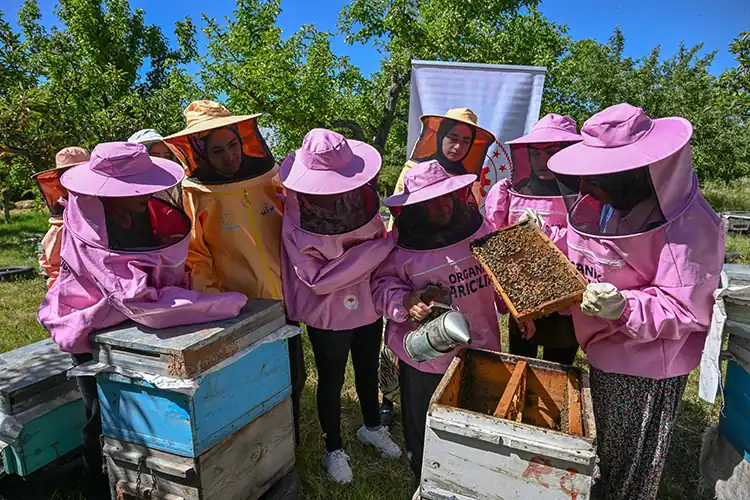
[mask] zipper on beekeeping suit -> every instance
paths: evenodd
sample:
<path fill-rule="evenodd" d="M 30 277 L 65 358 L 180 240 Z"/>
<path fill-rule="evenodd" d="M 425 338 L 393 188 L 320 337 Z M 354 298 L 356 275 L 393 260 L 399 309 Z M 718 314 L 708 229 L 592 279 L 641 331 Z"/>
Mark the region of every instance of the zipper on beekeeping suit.
<path fill-rule="evenodd" d="M 267 279 L 271 287 L 272 295 L 273 299 L 278 300 L 279 296 L 272 274 L 270 270 L 260 236 L 258 225 L 252 210 L 252 204 L 248 195 L 247 189 L 243 189 L 243 193 L 244 199 L 243 204 L 246 208 L 250 221 L 252 230 L 257 243 L 257 247 L 266 273 Z"/>

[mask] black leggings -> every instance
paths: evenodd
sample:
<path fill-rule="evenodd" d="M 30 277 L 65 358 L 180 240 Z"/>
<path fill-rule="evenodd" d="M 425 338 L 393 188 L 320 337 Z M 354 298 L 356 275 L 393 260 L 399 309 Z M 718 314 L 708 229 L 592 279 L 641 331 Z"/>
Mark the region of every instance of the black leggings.
<path fill-rule="evenodd" d="M 376 427 L 380 425 L 378 386 L 378 369 L 383 326 L 382 319 L 378 319 L 375 323 L 349 330 L 337 331 L 319 329 L 307 326 L 307 329 L 313 350 L 318 373 L 317 404 L 318 415 L 324 435 L 326 450 L 332 452 L 342 448 L 341 431 L 341 393 L 344 382 L 347 362 L 350 350 L 355 374 L 355 383 L 365 426 Z"/>
<path fill-rule="evenodd" d="M 86 474 L 93 477 L 102 476 L 102 456 L 100 438 L 102 431 L 102 425 L 96 378 L 92 376 L 80 376 L 75 378 L 81 393 L 85 412 L 86 422 L 82 429 L 82 446 L 84 466 Z M 81 354 L 72 354 L 74 367 L 93 360 L 93 356 L 90 352 Z"/>
<path fill-rule="evenodd" d="M 417 484 L 420 480 L 424 446 L 426 419 L 431 398 L 442 378 L 442 374 L 427 373 L 416 369 L 401 360 L 399 366 L 399 373 L 402 419 L 406 450 L 412 454 L 410 462 L 410 466 Z"/>
<path fill-rule="evenodd" d="M 549 361 L 566 365 L 572 365 L 576 357 L 578 349 L 578 345 L 569 347 L 555 348 L 544 346 L 542 359 Z M 509 349 L 511 354 L 531 358 L 537 358 L 537 353 L 538 345 L 529 340 L 525 339 L 520 335 L 515 335 L 511 334 L 509 337 Z"/>

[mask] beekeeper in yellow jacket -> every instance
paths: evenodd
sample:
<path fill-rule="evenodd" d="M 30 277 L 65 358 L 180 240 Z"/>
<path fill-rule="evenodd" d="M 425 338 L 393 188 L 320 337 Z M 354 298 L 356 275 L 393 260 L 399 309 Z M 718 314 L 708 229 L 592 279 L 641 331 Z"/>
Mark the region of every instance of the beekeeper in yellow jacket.
<path fill-rule="evenodd" d="M 187 265 L 190 272 L 192 288 L 201 292 L 238 291 L 252 298 L 283 299 L 280 270 L 280 248 L 283 202 L 283 188 L 278 178 L 279 168 L 258 128 L 258 114 L 233 116 L 222 104 L 202 99 L 191 103 L 184 112 L 187 127 L 163 140 L 186 168 L 186 178 L 183 182 L 183 204 L 193 223 Z M 305 377 L 300 336 L 289 340 L 296 431 L 299 432 L 299 400 Z"/>

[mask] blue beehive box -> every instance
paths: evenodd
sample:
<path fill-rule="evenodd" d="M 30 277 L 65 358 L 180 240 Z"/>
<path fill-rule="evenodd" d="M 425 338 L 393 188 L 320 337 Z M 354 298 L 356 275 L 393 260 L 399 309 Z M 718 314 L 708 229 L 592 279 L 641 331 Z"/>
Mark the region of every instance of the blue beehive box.
<path fill-rule="evenodd" d="M 109 437 L 185 457 L 197 457 L 278 404 L 291 392 L 291 384 L 287 340 L 266 341 L 296 328 L 287 326 L 281 301 L 251 300 L 238 318 L 213 323 L 154 330 L 130 323 L 97 335 L 93 340 L 95 344 L 95 358 L 101 366 L 115 367 L 97 376 L 104 435 Z"/>
<path fill-rule="evenodd" d="M 0 355 L 0 472 L 26 476 L 36 471 L 73 451 L 81 445 L 81 431 L 85 423 L 85 414 L 80 394 L 74 380 L 68 379 L 66 373 L 72 366 L 70 355 L 60 352 L 57 346 L 50 338 Z"/>
<path fill-rule="evenodd" d="M 750 459 L 750 373 L 737 362 L 729 361 L 727 368 L 726 379 L 724 387 L 724 406 L 720 420 L 720 431 L 735 448 L 748 459 Z"/>

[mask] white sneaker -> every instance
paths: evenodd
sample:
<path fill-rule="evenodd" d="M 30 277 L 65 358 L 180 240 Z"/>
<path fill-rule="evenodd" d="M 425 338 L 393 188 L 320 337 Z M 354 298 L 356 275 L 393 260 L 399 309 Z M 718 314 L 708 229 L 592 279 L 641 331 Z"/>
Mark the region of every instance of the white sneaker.
<path fill-rule="evenodd" d="M 347 484 L 353 481 L 353 473 L 348 463 L 349 457 L 342 449 L 340 449 L 333 452 L 327 453 L 323 456 L 322 463 L 328 474 L 335 482 L 342 484 Z"/>
<path fill-rule="evenodd" d="M 396 458 L 401 457 L 401 451 L 399 447 L 392 439 L 387 427 L 383 426 L 376 430 L 369 430 L 364 425 L 357 431 L 357 436 L 360 442 L 364 444 L 374 446 L 385 456 Z"/>

